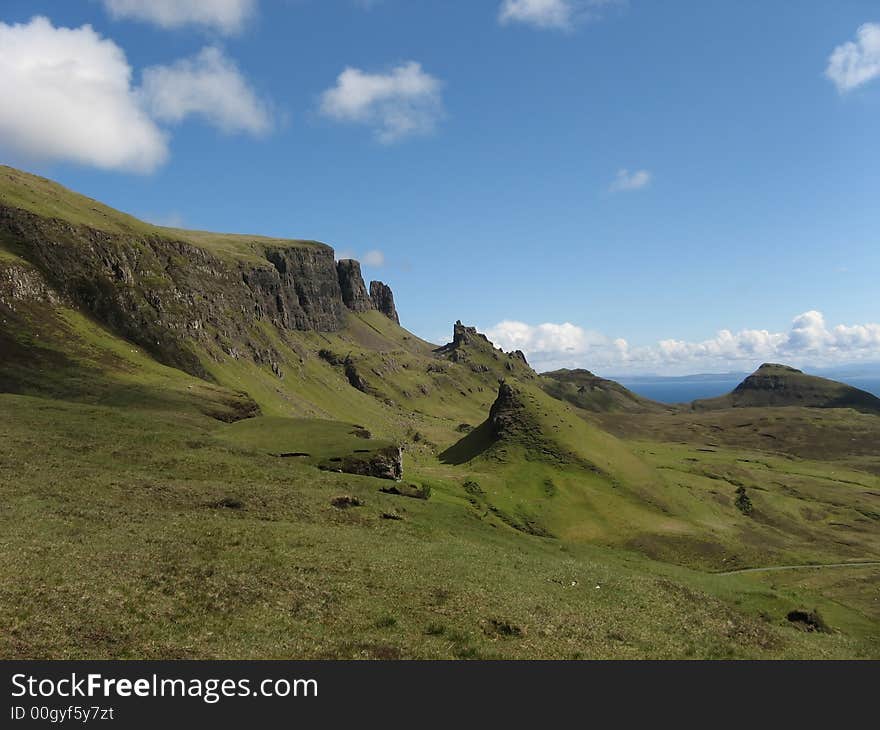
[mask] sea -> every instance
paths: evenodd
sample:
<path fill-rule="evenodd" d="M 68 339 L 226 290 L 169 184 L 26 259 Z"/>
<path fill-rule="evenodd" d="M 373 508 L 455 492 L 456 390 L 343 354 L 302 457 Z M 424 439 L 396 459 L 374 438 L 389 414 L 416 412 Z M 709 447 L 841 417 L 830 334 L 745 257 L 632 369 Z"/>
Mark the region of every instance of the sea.
<path fill-rule="evenodd" d="M 733 390 L 747 375 L 726 375 L 714 378 L 704 375 L 693 378 L 685 377 L 661 377 L 653 378 L 643 377 L 633 378 L 621 377 L 616 380 L 640 396 L 664 403 L 684 403 L 699 399 L 712 398 L 726 394 Z M 835 379 L 880 397 L 880 376 L 839 376 Z"/>

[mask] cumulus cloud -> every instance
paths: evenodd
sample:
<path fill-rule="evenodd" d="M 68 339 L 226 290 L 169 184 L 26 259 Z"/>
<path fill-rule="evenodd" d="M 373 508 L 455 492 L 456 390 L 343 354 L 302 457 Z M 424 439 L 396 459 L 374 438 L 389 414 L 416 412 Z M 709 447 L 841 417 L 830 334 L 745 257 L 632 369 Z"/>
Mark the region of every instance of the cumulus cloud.
<path fill-rule="evenodd" d="M 410 60 L 384 73 L 369 73 L 357 68 L 347 67 L 338 77 L 335 86 L 322 93 L 319 109 L 324 116 L 337 121 L 363 124 L 371 127 L 380 143 L 389 144 L 409 136 L 429 133 L 433 131 L 443 111 L 441 95 L 442 82 L 424 71 L 419 63 Z"/>
<path fill-rule="evenodd" d="M 271 129 L 272 121 L 268 106 L 253 90 L 234 62 L 217 47 L 204 47 L 195 57 L 180 60 L 170 65 L 150 67 L 144 70 L 141 92 L 146 106 L 155 118 L 167 122 L 179 122 L 191 115 L 197 115 L 227 133 L 244 132 L 256 135 L 264 134 Z"/>
<path fill-rule="evenodd" d="M 503 0 L 499 12 L 499 20 L 502 24 L 519 23 L 531 25 L 538 28 L 566 30 L 571 28 L 579 22 L 598 18 L 603 7 L 617 3 L 621 0 Z"/>
<path fill-rule="evenodd" d="M 132 73 L 124 52 L 113 41 L 103 38 L 88 25 L 75 29 L 57 28 L 45 17 L 35 17 L 29 23 L 12 25 L 0 23 L 0 99 L 0 145 L 7 153 L 32 159 L 75 162 L 107 169 L 149 172 L 164 162 L 168 153 L 166 137 L 142 108 L 131 83 Z"/>
<path fill-rule="evenodd" d="M 798 315 L 787 332 L 750 329 L 735 332 L 723 328 L 712 338 L 698 342 L 670 339 L 661 340 L 652 345 L 633 347 L 625 339 L 608 337 L 570 323 L 533 325 L 512 321 L 501 322 L 486 333 L 490 339 L 505 350 L 522 349 L 536 369 L 548 370 L 564 367 L 582 367 L 607 373 L 646 372 L 687 373 L 749 368 L 763 361 L 779 361 L 794 365 L 835 365 L 880 358 L 880 324 L 846 325 L 829 326 L 822 313 L 814 310 Z"/>
<path fill-rule="evenodd" d="M 176 28 L 188 25 L 197 25 L 227 34 L 239 32 L 255 9 L 257 0 L 102 0 L 105 7 L 114 18 L 124 18 L 150 22 L 165 28 Z"/>
<path fill-rule="evenodd" d="M 639 190 L 648 186 L 652 179 L 652 174 L 646 170 L 638 170 L 630 172 L 628 169 L 620 169 L 610 187 L 610 192 L 629 192 Z"/>
<path fill-rule="evenodd" d="M 837 47 L 830 56 L 825 74 L 837 87 L 840 92 L 846 92 L 856 88 L 880 76 L 880 23 L 866 23 L 858 28 L 855 40 L 847 42 Z"/>

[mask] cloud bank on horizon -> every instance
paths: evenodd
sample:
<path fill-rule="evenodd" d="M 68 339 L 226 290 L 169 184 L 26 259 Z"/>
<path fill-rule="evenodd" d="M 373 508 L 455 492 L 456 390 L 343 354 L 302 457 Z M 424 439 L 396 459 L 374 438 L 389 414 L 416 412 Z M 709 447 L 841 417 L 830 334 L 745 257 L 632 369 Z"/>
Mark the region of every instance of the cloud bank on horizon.
<path fill-rule="evenodd" d="M 523 350 L 533 367 L 540 371 L 579 367 L 611 374 L 631 374 L 663 371 L 672 374 L 688 374 L 696 372 L 719 372 L 751 367 L 760 362 L 776 361 L 797 366 L 809 365 L 820 366 L 880 360 L 880 323 L 829 326 L 821 312 L 812 310 L 795 317 L 789 331 L 773 333 L 766 330 L 720 330 L 714 338 L 698 342 L 668 339 L 646 346 L 631 346 L 626 339 L 616 338 L 569 323 L 532 325 L 515 321 L 503 321 L 488 329 L 487 335 L 494 344 L 505 350 Z"/>

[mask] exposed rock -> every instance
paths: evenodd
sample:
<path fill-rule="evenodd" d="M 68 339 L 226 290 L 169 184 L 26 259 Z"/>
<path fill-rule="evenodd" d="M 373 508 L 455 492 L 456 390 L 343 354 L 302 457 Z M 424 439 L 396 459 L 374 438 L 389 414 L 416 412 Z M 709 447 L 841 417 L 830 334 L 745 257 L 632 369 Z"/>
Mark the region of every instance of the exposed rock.
<path fill-rule="evenodd" d="M 60 296 L 83 309 L 119 335 L 145 348 L 163 363 L 207 379 L 207 372 L 190 345 L 195 340 L 216 357 L 229 352 L 258 361 L 267 357 L 257 321 L 266 320 L 280 328 L 296 330 L 338 331 L 347 324 L 332 248 L 322 244 L 291 242 L 290 247 L 268 246 L 262 250 L 263 260 L 222 258 L 202 247 L 161 234 L 117 234 L 42 216 L 0 204 L 0 232 L 23 242 L 24 254 Z M 21 281 L 14 288 L 18 295 L 32 287 Z M 270 360 L 279 360 L 275 353 L 268 353 Z"/>
<path fill-rule="evenodd" d="M 804 609 L 792 610 L 787 615 L 787 620 L 797 627 L 808 632 L 813 632 L 830 633 L 831 630 L 817 610 L 811 611 Z"/>
<path fill-rule="evenodd" d="M 493 433 L 496 437 L 501 437 L 517 427 L 521 420 L 521 414 L 524 408 L 524 404 L 520 399 L 517 391 L 503 379 L 499 385 L 498 395 L 490 410 L 489 420 Z"/>
<path fill-rule="evenodd" d="M 370 297 L 373 307 L 398 324 L 400 323 L 394 300 L 393 293 L 390 287 L 381 281 L 371 281 L 370 286 Z"/>
<path fill-rule="evenodd" d="M 453 340 L 443 349 L 457 350 L 465 346 L 476 343 L 492 345 L 487 337 L 481 333 L 479 333 L 475 327 L 467 327 L 459 320 L 455 322 L 453 330 Z"/>
<path fill-rule="evenodd" d="M 351 358 L 346 358 L 345 363 L 345 374 L 351 386 L 360 391 L 365 393 L 369 393 L 369 387 L 367 382 L 360 374 L 354 362 Z"/>
<path fill-rule="evenodd" d="M 0 261 L 0 302 L 15 311 L 17 302 L 45 302 L 51 304 L 57 304 L 59 299 L 39 271 L 29 266 L 16 263 L 8 263 Z"/>
<path fill-rule="evenodd" d="M 358 261 L 351 259 L 342 259 L 336 263 L 340 289 L 343 302 L 347 308 L 355 312 L 363 312 L 378 308 L 374 303 L 367 291 L 361 272 L 361 268 Z"/>
<path fill-rule="evenodd" d="M 327 349 L 322 349 L 318 351 L 318 356 L 327 363 L 334 366 L 339 366 L 345 364 L 346 358 Z"/>
<path fill-rule="evenodd" d="M 383 479 L 397 481 L 401 479 L 403 474 L 403 455 L 402 448 L 398 446 L 391 446 L 360 458 L 346 458 L 322 464 L 321 468 L 350 474 L 373 477 Z"/>

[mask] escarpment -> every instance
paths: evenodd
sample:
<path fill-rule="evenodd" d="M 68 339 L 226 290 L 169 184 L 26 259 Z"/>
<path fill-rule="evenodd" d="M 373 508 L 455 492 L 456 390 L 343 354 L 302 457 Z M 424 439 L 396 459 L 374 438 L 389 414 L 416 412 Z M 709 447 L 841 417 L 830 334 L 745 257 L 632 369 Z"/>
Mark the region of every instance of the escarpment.
<path fill-rule="evenodd" d="M 37 268 L 54 291 L 122 337 L 145 348 L 161 362 L 202 378 L 209 377 L 201 356 L 247 358 L 277 370 L 277 354 L 260 326 L 264 322 L 282 330 L 333 332 L 346 327 L 348 311 L 361 312 L 373 308 L 356 261 L 339 268 L 331 246 L 311 241 L 280 241 L 236 236 L 248 244 L 240 250 L 199 244 L 198 235 L 143 225 L 143 231 L 116 232 L 41 215 L 0 202 L 0 235 L 13 242 L 21 257 Z"/>
<path fill-rule="evenodd" d="M 399 317 L 395 305 L 393 293 L 390 287 L 381 281 L 372 281 L 370 284 L 370 297 L 373 308 L 379 311 L 399 325 Z"/>
<path fill-rule="evenodd" d="M 337 262 L 337 270 L 342 299 L 346 307 L 352 311 L 359 312 L 368 311 L 375 308 L 367 291 L 362 276 L 359 262 L 351 259 L 344 259 Z"/>

